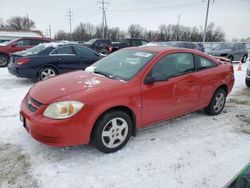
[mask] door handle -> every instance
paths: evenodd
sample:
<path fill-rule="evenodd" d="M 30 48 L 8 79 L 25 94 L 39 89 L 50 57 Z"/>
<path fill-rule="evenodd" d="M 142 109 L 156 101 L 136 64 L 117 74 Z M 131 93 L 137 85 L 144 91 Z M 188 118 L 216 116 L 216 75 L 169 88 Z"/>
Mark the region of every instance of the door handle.
<path fill-rule="evenodd" d="M 63 59 L 59 57 L 56 58 L 57 61 L 61 61 Z"/>

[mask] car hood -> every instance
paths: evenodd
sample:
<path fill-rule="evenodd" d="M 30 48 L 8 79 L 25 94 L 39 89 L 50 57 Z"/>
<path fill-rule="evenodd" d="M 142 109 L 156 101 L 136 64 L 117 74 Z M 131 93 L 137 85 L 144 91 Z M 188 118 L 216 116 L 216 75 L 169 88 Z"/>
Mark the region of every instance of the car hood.
<path fill-rule="evenodd" d="M 228 53 L 232 51 L 233 50 L 227 49 L 223 49 L 221 50 L 211 50 L 207 52 L 210 54 L 215 54 Z"/>
<path fill-rule="evenodd" d="M 110 79 L 103 76 L 89 72 L 80 70 L 62 75 L 57 76 L 44 81 L 42 81 L 33 86 L 29 92 L 29 95 L 36 100 L 43 104 L 49 104 L 58 101 L 68 100 L 72 100 L 87 101 L 88 97 L 92 97 L 92 95 L 99 96 L 105 93 L 109 93 L 124 86 L 128 82 L 123 81 Z"/>

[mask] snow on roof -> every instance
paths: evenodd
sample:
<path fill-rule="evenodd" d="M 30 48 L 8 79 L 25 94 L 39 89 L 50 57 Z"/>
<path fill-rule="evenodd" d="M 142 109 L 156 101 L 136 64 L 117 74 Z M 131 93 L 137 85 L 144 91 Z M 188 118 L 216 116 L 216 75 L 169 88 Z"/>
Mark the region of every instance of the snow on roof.
<path fill-rule="evenodd" d="M 11 39 L 13 38 L 28 37 L 44 37 L 42 33 L 40 31 L 30 30 L 31 31 L 23 30 L 14 30 L 0 29 L 0 38 L 7 38 Z"/>

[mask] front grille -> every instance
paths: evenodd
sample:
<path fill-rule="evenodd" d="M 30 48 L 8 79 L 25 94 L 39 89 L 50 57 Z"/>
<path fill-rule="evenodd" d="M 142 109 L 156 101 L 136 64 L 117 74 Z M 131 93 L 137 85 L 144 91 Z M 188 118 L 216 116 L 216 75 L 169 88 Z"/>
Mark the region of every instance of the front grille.
<path fill-rule="evenodd" d="M 26 101 L 25 102 L 26 106 L 30 111 L 34 113 L 35 112 L 37 111 L 40 106 L 41 108 L 42 103 L 39 102 L 33 98 L 29 96 L 28 96 Z"/>
<path fill-rule="evenodd" d="M 30 100 L 27 100 L 26 102 L 26 106 L 30 111 L 34 113 L 35 112 L 37 111 L 37 108 L 33 106 L 30 102 Z"/>
<path fill-rule="evenodd" d="M 43 104 L 39 102 L 38 101 L 31 97 L 29 97 L 32 103 L 33 103 L 38 107 L 39 107 Z"/>

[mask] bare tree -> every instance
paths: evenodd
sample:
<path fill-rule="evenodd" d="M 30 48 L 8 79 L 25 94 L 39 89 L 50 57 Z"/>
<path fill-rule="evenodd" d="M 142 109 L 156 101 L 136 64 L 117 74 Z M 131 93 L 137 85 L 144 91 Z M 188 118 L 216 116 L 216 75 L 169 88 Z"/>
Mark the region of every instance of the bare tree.
<path fill-rule="evenodd" d="M 80 23 L 76 28 L 73 33 L 73 40 L 80 41 L 86 41 L 90 39 L 95 37 L 96 27 L 93 25 L 89 23 Z"/>
<path fill-rule="evenodd" d="M 7 20 L 7 24 L 9 28 L 19 30 L 29 30 L 35 28 L 35 22 L 28 18 L 29 17 L 14 16 L 12 17 L 11 18 Z"/>
<path fill-rule="evenodd" d="M 131 24 L 128 29 L 128 34 L 129 34 L 131 38 L 138 38 L 142 37 L 143 27 L 141 25 L 137 24 Z"/>
<path fill-rule="evenodd" d="M 70 34 L 65 32 L 64 30 L 61 30 L 57 31 L 57 32 L 54 37 L 56 40 L 69 40 L 70 38 Z"/>

